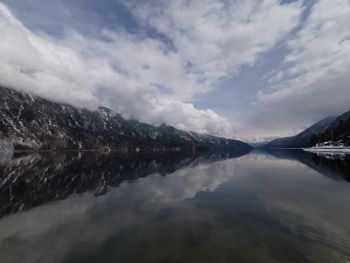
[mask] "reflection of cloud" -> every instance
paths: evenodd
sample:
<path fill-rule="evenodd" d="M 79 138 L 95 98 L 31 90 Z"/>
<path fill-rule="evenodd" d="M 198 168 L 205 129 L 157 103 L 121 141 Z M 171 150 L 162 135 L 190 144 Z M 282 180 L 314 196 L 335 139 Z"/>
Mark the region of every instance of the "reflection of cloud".
<path fill-rule="evenodd" d="M 215 191 L 218 186 L 229 180 L 237 174 L 237 168 L 236 159 L 231 159 L 212 163 L 202 164 L 191 167 L 181 169 L 171 174 L 164 176 L 158 174 L 154 174 L 137 180 L 132 182 L 124 182 L 120 187 L 111 189 L 110 193 L 96 199 L 92 193 L 88 193 L 80 195 L 75 195 L 65 200 L 41 206 L 33 209 L 27 212 L 5 218 L 0 221 L 0 226 L 7 225 L 6 227 L 0 227 L 0 237 L 5 238 L 17 231 L 19 225 L 23 228 L 21 232 L 32 235 L 39 231 L 46 232 L 52 225 L 49 224 L 59 225 L 69 220 L 82 216 L 95 207 L 112 203 L 117 207 L 125 201 L 127 206 L 157 205 L 174 202 L 179 202 L 189 198 L 193 198 L 198 192 L 205 191 Z M 38 226 L 36 217 L 43 219 L 43 220 Z M 20 222 L 24 222 L 24 224 L 17 224 Z"/>
<path fill-rule="evenodd" d="M 68 199 L 34 208 L 30 211 L 3 218 L 0 222 L 0 253 L 19 260 L 14 262 L 21 262 L 25 256 L 27 263 L 36 262 L 38 253 L 45 257 L 56 257 L 58 262 L 78 243 L 88 241 L 90 245 L 98 246 L 118 229 L 147 223 L 158 213 L 160 207 L 178 207 L 182 200 L 195 197 L 196 193 L 203 191 L 215 191 L 217 187 L 237 174 L 237 168 L 236 159 L 232 159 L 213 163 L 201 164 L 182 169 L 166 176 L 156 174 L 130 182 L 125 182 L 118 188 L 112 189 L 109 194 L 96 198 L 90 193 L 72 196 Z M 14 236 L 18 242 L 30 242 L 31 249 L 27 249 L 21 245 L 17 248 L 21 252 L 10 250 L 3 251 L 6 247 L 6 240 Z M 202 211 L 195 211 L 194 207 L 188 207 L 181 205 L 182 209 L 187 209 L 186 214 L 191 215 L 201 220 L 199 215 Z M 62 227 L 66 228 L 63 233 L 55 232 Z M 60 251 L 60 255 L 56 255 L 56 251 Z M 42 239 L 46 240 L 44 245 Z"/>
<path fill-rule="evenodd" d="M 278 159 L 262 154 L 252 154 L 236 159 L 221 161 L 210 164 L 201 164 L 182 169 L 166 176 L 156 174 L 130 182 L 126 182 L 106 195 L 96 198 L 90 193 L 72 196 L 68 199 L 35 208 L 27 212 L 3 218 L 0 222 L 0 258 L 7 262 L 46 262 L 54 257 L 59 263 L 72 254 L 104 251 L 101 247 L 111 242 L 113 250 L 123 253 L 127 250 L 131 256 L 135 253 L 132 249 L 143 247 L 149 249 L 159 249 L 159 254 L 186 249 L 192 237 L 202 252 L 207 250 L 207 246 L 218 245 L 209 254 L 221 253 L 233 247 L 240 251 L 242 247 L 255 249 L 253 254 L 262 252 L 268 262 L 272 262 L 274 248 L 290 250 L 291 246 L 307 259 L 313 251 L 318 251 L 316 257 L 320 258 L 330 252 L 337 253 L 337 249 L 349 245 L 349 207 L 345 205 L 349 196 L 348 185 L 339 184 L 315 172 L 297 161 Z M 195 194 L 202 191 L 216 191 L 210 195 L 210 203 Z M 218 186 L 225 183 L 225 187 L 218 190 Z M 284 242 L 279 244 L 278 237 Z M 265 242 L 270 239 L 277 242 Z"/>
<path fill-rule="evenodd" d="M 126 195 L 130 192 L 139 193 L 131 198 L 137 198 L 139 202 L 152 203 L 161 203 L 181 201 L 185 199 L 192 198 L 199 192 L 206 191 L 215 191 L 217 187 L 234 177 L 238 172 L 237 159 L 225 161 L 198 165 L 198 166 L 181 169 L 173 173 L 166 176 L 162 176 L 157 174 L 140 179 L 131 184 L 127 182 L 122 185 L 120 189 L 113 191 L 113 194 L 120 195 Z"/>
<path fill-rule="evenodd" d="M 324 176 L 300 162 L 295 160 L 280 159 L 264 155 L 257 157 L 253 155 L 242 159 L 241 163 L 245 162 L 244 166 L 251 167 L 250 171 L 250 178 L 246 183 L 250 185 L 259 195 L 259 200 L 266 211 L 273 215 L 275 223 L 282 226 L 292 232 L 310 239 L 323 242 L 338 247 L 348 246 L 350 249 L 350 237 L 349 217 L 344 215 L 350 215 L 350 207 L 343 204 L 348 204 L 349 194 L 349 185 L 345 182 L 341 184 Z M 259 180 L 257 184 L 256 180 L 259 175 Z M 273 167 L 273 173 L 271 173 L 271 167 Z"/>

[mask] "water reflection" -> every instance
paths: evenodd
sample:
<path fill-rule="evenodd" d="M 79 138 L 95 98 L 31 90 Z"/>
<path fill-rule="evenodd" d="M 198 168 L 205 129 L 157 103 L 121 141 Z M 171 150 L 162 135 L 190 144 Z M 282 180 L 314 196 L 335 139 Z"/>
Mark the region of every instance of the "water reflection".
<path fill-rule="evenodd" d="M 269 150 L 268 153 L 278 158 L 291 159 L 296 160 L 304 164 L 322 174 L 334 180 L 341 181 L 345 180 L 350 182 L 350 154 L 337 154 L 315 153 L 307 152 L 300 150 Z"/>
<path fill-rule="evenodd" d="M 46 203 L 24 212 L 4 217 L 0 220 L 0 262 L 57 262 L 61 263 L 76 262 L 261 262 L 347 262 L 350 258 L 350 206 L 348 201 L 350 197 L 350 187 L 340 174 L 336 177 L 325 176 L 316 169 L 318 163 L 309 155 L 296 158 L 295 154 L 280 153 L 268 154 L 255 152 L 236 158 L 214 155 L 204 156 L 175 156 L 154 162 L 155 157 L 148 156 L 148 161 L 125 160 L 129 172 L 125 173 L 126 179 L 114 183 L 113 177 L 120 169 L 109 171 L 121 162 L 117 157 L 101 156 L 82 156 L 56 162 L 54 180 L 46 185 L 45 196 L 68 181 L 70 186 L 60 190 L 55 202 Z M 45 163 L 42 158 L 31 158 L 14 165 L 8 170 L 26 165 L 36 172 L 37 163 Z M 106 185 L 110 185 L 106 194 L 96 197 L 100 190 L 101 180 L 90 179 L 101 172 L 105 175 Z M 67 180 L 79 171 L 79 180 Z M 45 180 L 31 180 L 37 185 Z M 89 164 L 84 164 L 78 160 L 89 160 Z M 311 170 L 309 159 L 315 166 Z M 66 164 L 69 160 L 77 165 Z M 53 172 L 44 172 L 46 177 Z M 63 176 L 68 170 L 70 176 Z M 57 183 L 56 187 L 48 187 Z"/>
<path fill-rule="evenodd" d="M 51 201 L 64 199 L 73 193 L 82 193 L 88 191 L 94 192 L 96 196 L 105 194 L 110 187 L 117 187 L 122 182 L 126 180 L 133 180 L 153 174 L 159 174 L 164 176 L 177 170 L 183 167 L 190 167 L 201 163 L 217 161 L 216 160 L 239 157 L 247 152 L 225 153 L 208 153 L 199 155 L 175 153 L 151 154 L 124 154 L 112 153 L 106 154 L 91 152 L 83 152 L 52 153 L 48 152 L 46 153 L 27 155 L 20 153 L 16 153 L 12 156 L 7 156 L 0 161 L 0 217 L 7 214 L 24 210 Z"/>

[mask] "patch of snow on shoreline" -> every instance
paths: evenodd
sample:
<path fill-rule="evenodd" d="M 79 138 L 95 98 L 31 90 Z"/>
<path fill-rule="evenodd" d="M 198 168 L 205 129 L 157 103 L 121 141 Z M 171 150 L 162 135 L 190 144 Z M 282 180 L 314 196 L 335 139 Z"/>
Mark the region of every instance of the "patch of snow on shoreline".
<path fill-rule="evenodd" d="M 350 154 L 350 147 L 338 147 L 326 146 L 324 147 L 318 147 L 304 148 L 303 150 L 308 152 L 321 153 L 332 153 L 336 154 L 339 153 L 346 154 Z"/>

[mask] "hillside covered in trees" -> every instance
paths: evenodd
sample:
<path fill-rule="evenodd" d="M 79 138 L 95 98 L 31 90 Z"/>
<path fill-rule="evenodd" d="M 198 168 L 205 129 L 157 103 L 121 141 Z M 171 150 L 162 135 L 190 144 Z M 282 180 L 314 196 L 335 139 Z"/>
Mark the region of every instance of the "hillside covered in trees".
<path fill-rule="evenodd" d="M 319 134 L 315 134 L 311 137 L 311 141 L 312 145 L 321 145 L 328 146 L 326 145 L 343 146 L 350 146 L 350 111 L 349 111 L 340 116 L 331 124 L 329 128 L 327 128 L 325 132 Z"/>

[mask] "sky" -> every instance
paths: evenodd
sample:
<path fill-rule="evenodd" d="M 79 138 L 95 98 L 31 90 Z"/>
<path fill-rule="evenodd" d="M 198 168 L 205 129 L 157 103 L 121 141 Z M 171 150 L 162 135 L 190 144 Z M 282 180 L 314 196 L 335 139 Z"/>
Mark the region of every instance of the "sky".
<path fill-rule="evenodd" d="M 316 1 L 240 0 L 103 0 L 0 0 L 0 85 L 16 88 L 58 102 L 62 102 L 93 110 L 102 105 L 110 108 L 128 118 L 132 118 L 155 125 L 165 123 L 181 129 L 245 140 L 251 142 L 295 134 L 322 118 L 338 115 L 350 109 L 350 0 Z"/>

